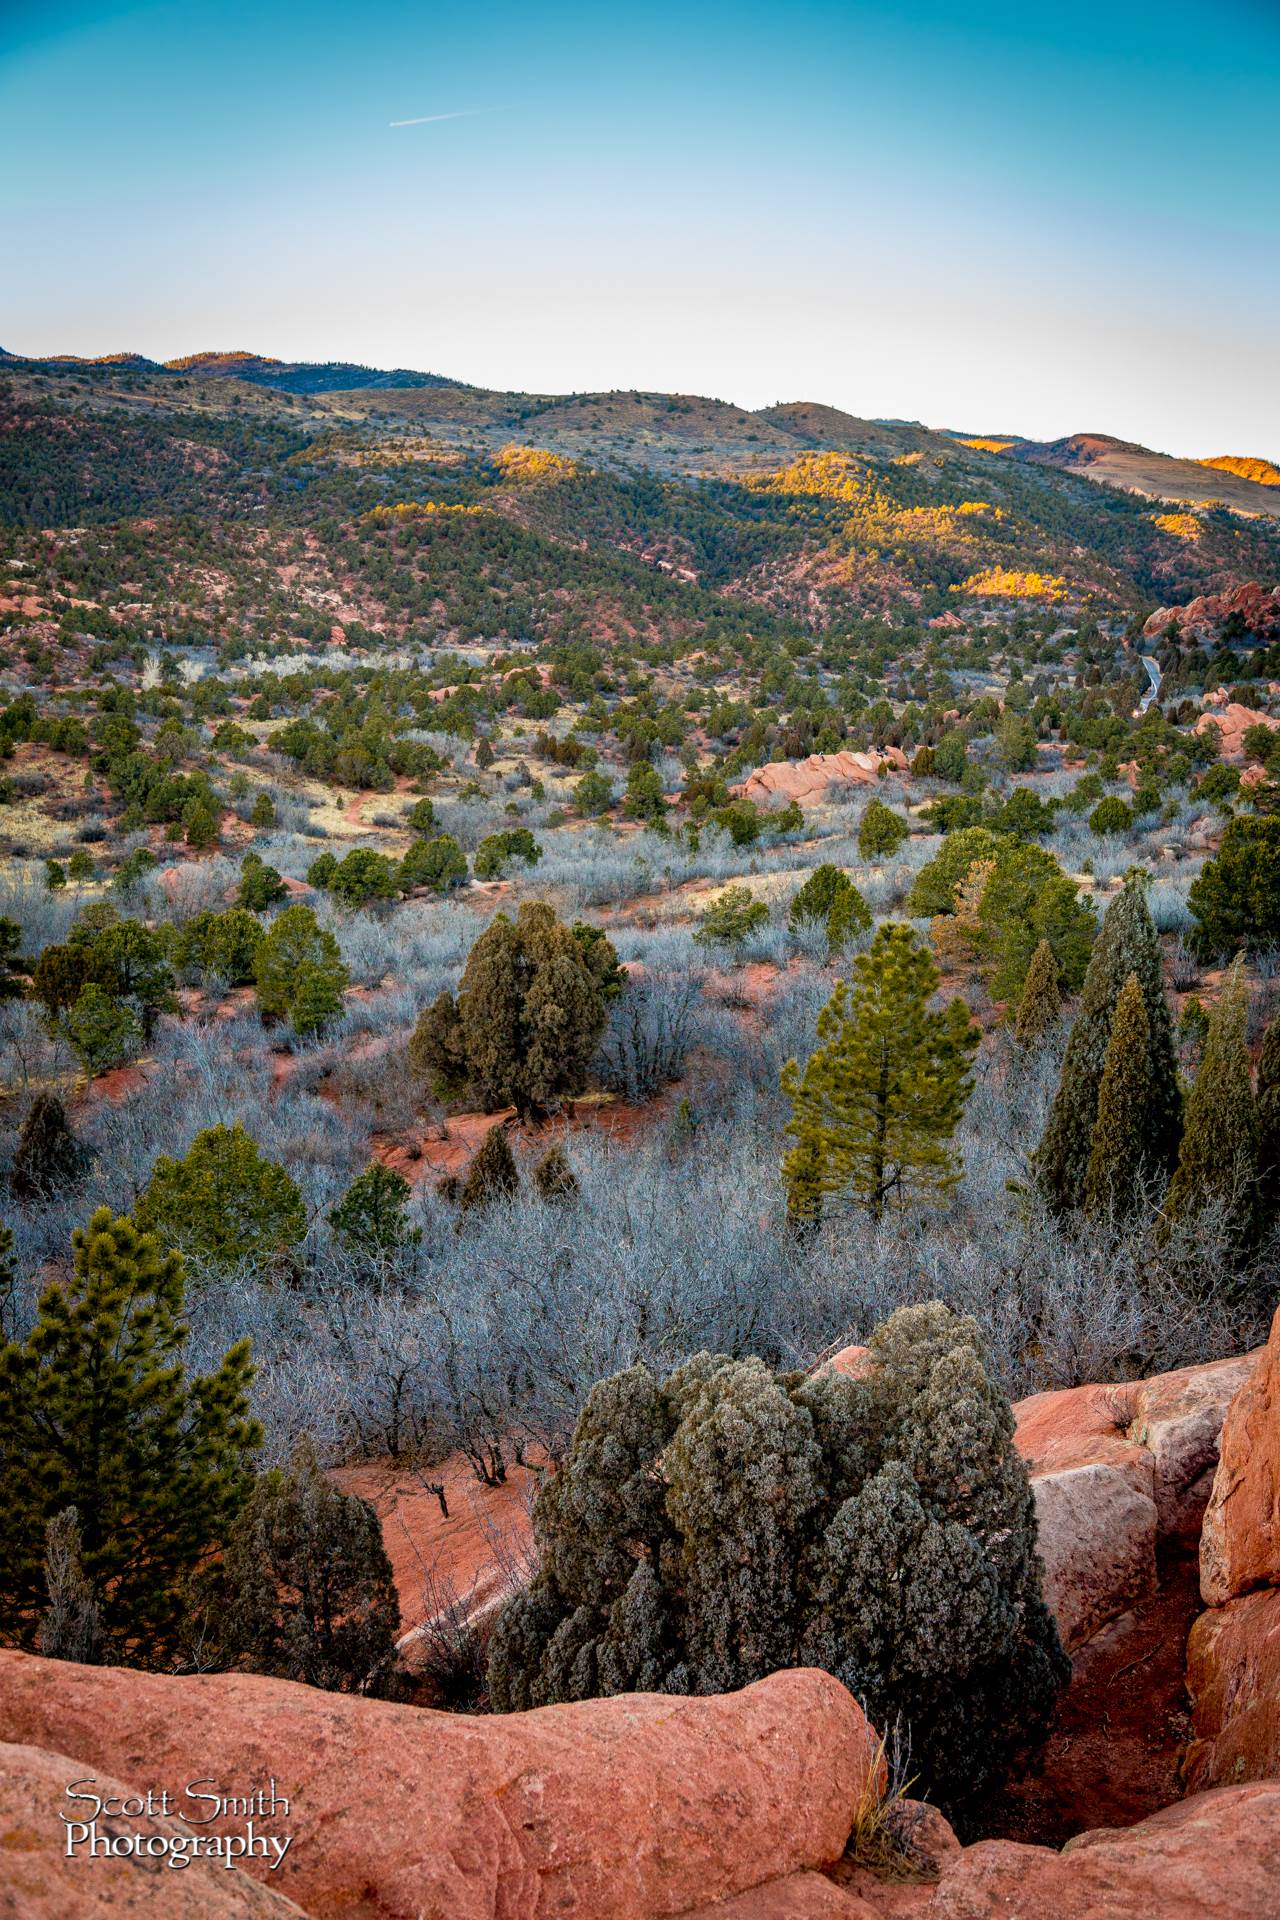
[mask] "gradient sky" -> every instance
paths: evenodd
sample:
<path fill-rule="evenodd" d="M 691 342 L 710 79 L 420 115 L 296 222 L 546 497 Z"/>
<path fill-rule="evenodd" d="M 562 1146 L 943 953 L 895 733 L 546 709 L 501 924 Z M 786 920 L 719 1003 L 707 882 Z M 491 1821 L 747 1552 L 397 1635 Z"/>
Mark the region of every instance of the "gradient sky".
<path fill-rule="evenodd" d="M 161 359 L 204 347 L 424 368 L 490 386 L 551 391 L 630 387 L 715 394 L 751 406 L 804 397 L 872 415 L 1043 437 L 1091 428 L 1179 453 L 1280 455 L 1280 4 L 1275 0 L 1020 0 L 1020 5 L 928 0 L 914 6 L 652 0 L 643 7 L 510 4 L 274 4 L 0 0 L 0 345 L 18 353 L 139 351 Z"/>

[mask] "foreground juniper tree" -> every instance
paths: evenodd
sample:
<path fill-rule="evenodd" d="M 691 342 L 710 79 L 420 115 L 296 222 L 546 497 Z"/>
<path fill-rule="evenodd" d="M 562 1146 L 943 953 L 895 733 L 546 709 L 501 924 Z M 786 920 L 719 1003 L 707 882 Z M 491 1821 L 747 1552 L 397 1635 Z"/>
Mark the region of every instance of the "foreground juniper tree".
<path fill-rule="evenodd" d="M 1187 1103 L 1186 1119 L 1177 1168 L 1166 1200 L 1170 1219 L 1191 1218 L 1214 1203 L 1223 1208 L 1234 1248 L 1241 1259 L 1253 1249 L 1258 1225 L 1260 1119 L 1251 1084 L 1247 1036 L 1248 995 L 1241 958 L 1236 961 L 1210 1018 L 1203 1059 Z"/>
<path fill-rule="evenodd" d="M 639 1689 L 698 1694 L 736 1688 L 781 1667 L 816 1663 L 848 1684 L 881 1729 L 902 1716 L 923 1784 L 952 1812 L 963 1813 L 999 1775 L 1015 1746 L 1042 1733 L 1069 1668 L 1042 1595 L 1033 1501 L 1008 1402 L 986 1375 L 974 1323 L 937 1303 L 899 1310 L 873 1337 L 867 1377 L 775 1375 L 761 1360 L 699 1354 L 661 1382 L 640 1365 L 598 1384 L 580 1415 L 563 1468 L 542 1487 L 533 1512 L 541 1568 L 529 1589 L 509 1601 L 495 1628 L 490 1655 L 490 1694 L 500 1712 Z"/>
<path fill-rule="evenodd" d="M 1130 974 L 1122 990 L 1115 1011 L 1103 1066 L 1083 1198 L 1085 1210 L 1124 1218 L 1132 1213 L 1142 1197 L 1147 1170 L 1146 1113 L 1150 1091 L 1149 1026 L 1144 998 L 1136 974 Z"/>
<path fill-rule="evenodd" d="M 100 1643 L 108 1659 L 163 1667 L 181 1642 L 184 1581 L 226 1535 L 251 1486 L 251 1457 L 262 1435 L 247 1413 L 252 1370 L 248 1340 L 235 1343 L 213 1375 L 188 1379 L 182 1365 L 183 1261 L 130 1221 L 101 1207 L 73 1237 L 74 1267 L 66 1283 L 46 1288 L 30 1338 L 0 1349 L 0 1508 L 5 1516 L 5 1550 L 0 1559 L 0 1639 L 33 1646 L 50 1603 L 46 1578 L 47 1525 L 74 1507 L 78 1521 L 80 1565 L 98 1615 Z"/>
<path fill-rule="evenodd" d="M 801 1072 L 794 1060 L 783 1069 L 782 1088 L 794 1108 L 787 1130 L 795 1142 L 782 1167 L 793 1222 L 814 1224 L 831 1201 L 864 1205 L 877 1220 L 889 1201 L 945 1191 L 959 1176 L 950 1144 L 972 1087 L 969 1059 L 979 1040 L 965 1003 L 955 998 L 943 1009 L 929 1006 L 940 977 L 931 957 L 909 926 L 888 924 L 878 930 L 869 950 L 853 961 L 853 985 L 840 982 L 818 1020 L 818 1046 Z"/>
<path fill-rule="evenodd" d="M 1181 1127 L 1181 1096 L 1178 1088 L 1174 1034 L 1163 985 L 1159 939 L 1146 904 L 1144 876 L 1131 874 L 1108 909 L 1085 974 L 1080 1007 L 1065 1052 L 1059 1084 L 1034 1162 L 1036 1182 L 1047 1204 L 1059 1216 L 1083 1205 L 1103 1070 L 1115 1012 L 1123 987 L 1131 974 L 1137 977 L 1146 1010 L 1149 1084 L 1144 1120 L 1146 1152 L 1154 1176 L 1167 1180 L 1176 1163 Z"/>

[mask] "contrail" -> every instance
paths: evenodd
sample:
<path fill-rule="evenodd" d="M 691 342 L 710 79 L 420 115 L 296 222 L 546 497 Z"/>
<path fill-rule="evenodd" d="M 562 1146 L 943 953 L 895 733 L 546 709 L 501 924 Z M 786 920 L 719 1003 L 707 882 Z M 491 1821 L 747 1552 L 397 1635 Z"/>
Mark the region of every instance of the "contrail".
<path fill-rule="evenodd" d="M 412 126 L 454 120 L 502 110 L 501 108 L 490 107 L 463 110 L 398 120 L 388 123 L 393 128 Z"/>

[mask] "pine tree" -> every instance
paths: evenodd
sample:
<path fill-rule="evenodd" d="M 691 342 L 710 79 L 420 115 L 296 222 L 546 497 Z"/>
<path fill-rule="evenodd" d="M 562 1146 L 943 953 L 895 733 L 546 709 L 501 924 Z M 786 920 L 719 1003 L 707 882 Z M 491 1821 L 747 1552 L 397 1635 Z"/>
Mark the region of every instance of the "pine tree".
<path fill-rule="evenodd" d="M 1148 1023 L 1144 998 L 1136 974 L 1130 973 L 1118 999 L 1104 1061 L 1082 1202 L 1087 1211 L 1129 1216 L 1141 1196 L 1146 1170 L 1146 1112 L 1150 1086 Z"/>
<path fill-rule="evenodd" d="M 893 856 L 910 834 L 910 823 L 877 798 L 872 798 L 864 812 L 858 828 L 858 850 L 863 859 L 870 860 Z"/>
<path fill-rule="evenodd" d="M 1149 1161 L 1154 1177 L 1170 1175 L 1176 1162 L 1181 1125 L 1181 1106 L 1172 1023 L 1164 993 L 1159 940 L 1146 903 L 1143 878 L 1131 875 L 1109 908 L 1089 960 L 1078 1013 L 1066 1048 L 1059 1085 L 1034 1162 L 1037 1184 L 1050 1207 L 1060 1216 L 1081 1205 L 1097 1111 L 1098 1092 L 1115 1008 L 1129 973 L 1137 974 L 1147 1012 L 1150 1094 L 1146 1118 Z"/>
<path fill-rule="evenodd" d="M 794 1059 L 783 1070 L 782 1088 L 794 1107 L 787 1131 L 796 1142 L 782 1167 L 792 1216 L 811 1220 L 828 1198 L 852 1199 L 880 1218 L 887 1200 L 944 1191 L 959 1177 L 950 1143 L 973 1084 L 967 1059 L 979 1042 L 966 1005 L 956 998 L 941 1010 L 928 1007 L 939 977 L 931 957 L 910 927 L 888 923 L 879 929 L 868 951 L 853 961 L 853 988 L 841 981 L 818 1019 L 818 1045 L 801 1074 Z"/>
<path fill-rule="evenodd" d="M 484 1208 L 495 1201 L 513 1198 L 519 1189 L 519 1175 L 503 1124 L 491 1127 L 473 1160 L 459 1189 L 458 1200 L 461 1211 Z"/>
<path fill-rule="evenodd" d="M 308 1019 L 322 1007 L 336 1012 L 350 977 L 334 934 L 320 927 L 312 910 L 300 904 L 286 908 L 273 922 L 264 939 L 255 964 L 257 995 L 262 1013 L 269 1017 L 287 1017 L 297 1025 L 304 1012 L 299 1003 L 304 1002 Z"/>
<path fill-rule="evenodd" d="M 83 1569 L 100 1612 L 103 1641 L 112 1661 L 164 1667 L 180 1639 L 184 1580 L 224 1539 L 251 1485 L 250 1459 L 262 1433 L 247 1411 L 252 1370 L 249 1341 L 236 1342 L 213 1375 L 187 1380 L 182 1364 L 183 1259 L 105 1207 L 73 1235 L 74 1266 L 68 1281 L 45 1289 L 30 1338 L 0 1350 L 0 1505 L 6 1520 L 5 1554 L 0 1558 L 0 1636 L 31 1647 L 50 1601 L 45 1576 L 46 1525 L 73 1506 L 81 1528 Z"/>
<path fill-rule="evenodd" d="M 1211 1015 L 1203 1059 L 1187 1102 L 1186 1120 L 1177 1167 L 1167 1198 L 1166 1211 L 1171 1219 L 1191 1218 L 1215 1201 L 1225 1207 L 1232 1241 L 1238 1254 L 1245 1255 L 1256 1240 L 1260 1138 L 1259 1115 L 1251 1084 L 1247 1040 L 1248 989 L 1243 972 L 1243 957 L 1237 957 Z"/>
<path fill-rule="evenodd" d="M 1055 1028 L 1061 1016 L 1062 1007 L 1058 964 L 1048 941 L 1042 938 L 1037 945 L 1032 957 L 1019 1002 L 1015 1026 L 1015 1039 L 1020 1046 L 1028 1049 L 1039 1045 Z"/>
<path fill-rule="evenodd" d="M 1280 1208 L 1280 1015 L 1276 1015 L 1265 1029 L 1257 1073 L 1257 1107 L 1259 1123 L 1259 1205 L 1264 1229 L 1276 1225 L 1276 1213 Z"/>
<path fill-rule="evenodd" d="M 86 1156 L 69 1127 L 62 1103 L 55 1094 L 41 1093 L 36 1096 L 20 1131 L 10 1173 L 13 1192 L 24 1201 L 46 1201 L 75 1182 L 84 1170 Z"/>

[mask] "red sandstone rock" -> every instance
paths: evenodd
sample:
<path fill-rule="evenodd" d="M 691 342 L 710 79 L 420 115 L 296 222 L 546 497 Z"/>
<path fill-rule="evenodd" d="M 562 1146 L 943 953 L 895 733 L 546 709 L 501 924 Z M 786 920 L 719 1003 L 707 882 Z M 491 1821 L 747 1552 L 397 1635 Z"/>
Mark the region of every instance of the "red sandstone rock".
<path fill-rule="evenodd" d="M 1127 1431 L 1128 1441 L 1146 1448 L 1153 1456 L 1154 1488 L 1160 1540 L 1178 1538 L 1193 1545 L 1200 1528 L 1218 1458 L 1220 1436 L 1231 1401 L 1250 1376 L 1258 1358 L 1257 1352 L 1196 1367 L 1186 1368 L 1137 1383 L 1133 1396 L 1134 1415 Z"/>
<path fill-rule="evenodd" d="M 0 1722 L 17 1740 L 60 1747 L 91 1767 L 178 1792 L 197 1773 L 250 1784 L 273 1775 L 290 1798 L 293 1842 L 278 1877 L 317 1920 L 511 1920 L 563 1914 L 577 1920 L 660 1920 L 839 1858 L 874 1758 L 874 1738 L 854 1699 L 829 1675 L 808 1668 L 776 1674 L 734 1695 L 694 1699 L 634 1694 L 509 1716 L 469 1717 L 319 1692 L 303 1686 L 246 1675 L 175 1677 L 88 1667 L 0 1651 Z"/>
<path fill-rule="evenodd" d="M 806 1872 L 770 1882 L 729 1900 L 700 1908 L 688 1916 L 688 1920 L 877 1920 L 877 1911 L 864 1900 L 838 1887 L 820 1873 Z"/>
<path fill-rule="evenodd" d="M 1214 1920 L 1265 1920 L 1276 1912 L 1280 1873 L 1280 1781 L 1217 1790 L 1172 1805 L 1130 1829 L 1099 1829 L 1076 1837 L 1060 1853 L 1004 1841 L 983 1842 L 968 1849 L 945 1875 L 926 1911 L 929 1920 L 1064 1920 Z"/>
<path fill-rule="evenodd" d="M 172 1920 L 306 1920 L 299 1908 L 281 1893 L 219 1860 L 194 1858 L 181 1868 L 169 1867 L 163 1858 L 88 1857 L 83 1835 L 76 1835 L 78 1849 L 68 1856 L 63 1817 L 87 1816 L 89 1805 L 67 1800 L 68 1785 L 120 1802 L 138 1787 L 98 1773 L 93 1788 L 86 1786 L 83 1762 L 30 1746 L 0 1744 L 0 1915 L 5 1920 Z M 191 1836 L 196 1830 L 173 1818 L 110 1814 L 100 1822 L 100 1837 L 122 1841 L 130 1836 Z"/>
<path fill-rule="evenodd" d="M 813 754 L 802 760 L 769 763 L 753 772 L 740 789 L 743 796 L 758 803 L 774 795 L 806 805 L 820 804 L 835 787 L 878 783 L 881 765 L 900 770 L 907 767 L 907 758 L 899 747 L 887 747 L 881 752 L 858 752 L 845 750 L 832 754 Z"/>
<path fill-rule="evenodd" d="M 1187 1648 L 1187 1687 L 1192 1699 L 1195 1734 L 1186 1758 L 1185 1776 L 1193 1788 L 1280 1776 L 1280 1588 L 1261 1589 L 1202 1614 L 1192 1629 Z"/>
<path fill-rule="evenodd" d="M 1185 607 L 1162 608 L 1148 618 L 1143 630 L 1145 638 L 1161 637 L 1176 620 L 1183 636 L 1199 638 L 1207 635 L 1216 638 L 1230 614 L 1237 611 L 1244 616 L 1247 630 L 1265 641 L 1280 634 L 1280 586 L 1270 591 L 1257 582 L 1248 582 L 1223 594 L 1196 597 Z"/>
<path fill-rule="evenodd" d="M 1221 1436 L 1221 1453 L 1204 1522 L 1200 1552 L 1201 1592 L 1207 1604 L 1217 1605 L 1262 1585 L 1280 1586 L 1280 1313 L 1277 1309 L 1267 1345 L 1227 1413 Z"/>
<path fill-rule="evenodd" d="M 1155 1590 L 1157 1526 L 1153 1456 L 1124 1437 L 1134 1406 L 1133 1388 L 1083 1387 L 1039 1394 L 1017 1404 L 1015 1441 L 1031 1472 L 1039 1530 L 1039 1548 L 1045 1571 L 1045 1596 L 1068 1652 L 1083 1644 L 1107 1621 L 1128 1610 Z"/>
<path fill-rule="evenodd" d="M 830 1358 L 819 1371 L 829 1370 L 846 1375 L 851 1378 L 863 1378 L 871 1371 L 874 1364 L 868 1347 L 854 1344 L 843 1348 Z"/>
<path fill-rule="evenodd" d="M 1247 730 L 1258 724 L 1273 730 L 1280 727 L 1280 720 L 1240 703 L 1224 702 L 1201 714 L 1195 724 L 1195 733 L 1203 733 L 1211 726 L 1216 727 L 1221 735 L 1221 757 L 1228 761 L 1238 761 L 1244 758 L 1244 735 Z"/>

